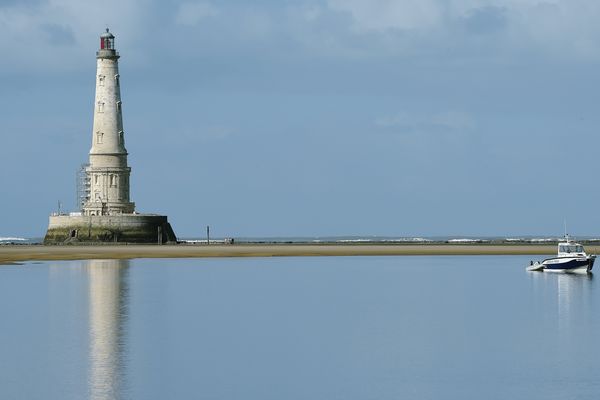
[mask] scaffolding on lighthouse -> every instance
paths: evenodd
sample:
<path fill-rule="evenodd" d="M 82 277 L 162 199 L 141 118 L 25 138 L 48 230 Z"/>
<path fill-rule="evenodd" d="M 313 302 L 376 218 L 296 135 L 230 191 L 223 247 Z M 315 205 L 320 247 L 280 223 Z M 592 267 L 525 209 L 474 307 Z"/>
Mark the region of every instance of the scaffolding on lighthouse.
<path fill-rule="evenodd" d="M 83 211 L 84 205 L 90 200 L 91 196 L 91 179 L 87 171 L 89 164 L 85 163 L 80 166 L 76 173 L 76 204 L 79 211 Z"/>

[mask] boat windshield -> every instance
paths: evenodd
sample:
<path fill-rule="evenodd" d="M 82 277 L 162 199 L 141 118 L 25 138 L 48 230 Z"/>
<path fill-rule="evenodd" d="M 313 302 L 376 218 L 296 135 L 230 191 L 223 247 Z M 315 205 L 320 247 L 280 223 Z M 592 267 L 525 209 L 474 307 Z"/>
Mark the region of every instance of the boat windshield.
<path fill-rule="evenodd" d="M 578 245 L 565 245 L 559 247 L 559 251 L 563 253 L 580 253 L 584 252 L 583 247 L 584 246 Z"/>

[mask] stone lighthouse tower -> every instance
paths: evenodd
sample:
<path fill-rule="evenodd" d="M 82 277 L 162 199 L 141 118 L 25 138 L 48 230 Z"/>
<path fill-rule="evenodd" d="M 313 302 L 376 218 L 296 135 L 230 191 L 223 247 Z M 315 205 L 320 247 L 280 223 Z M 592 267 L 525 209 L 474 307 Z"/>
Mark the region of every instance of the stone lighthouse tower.
<path fill-rule="evenodd" d="M 135 213 L 135 204 L 130 201 L 130 176 L 131 170 L 127 162 L 128 153 L 125 147 L 125 135 L 123 127 L 122 108 L 118 63 L 119 55 L 115 48 L 115 36 L 107 30 L 100 37 L 100 47 L 96 53 L 97 64 L 92 135 L 92 144 L 89 153 L 89 165 L 85 170 L 85 194 L 80 211 L 66 214 L 60 212 L 50 215 L 48 230 L 44 239 L 44 244 L 55 244 L 85 242 L 163 243 L 176 242 L 176 237 L 165 215 Z"/>
<path fill-rule="evenodd" d="M 119 54 L 115 49 L 115 38 L 107 28 L 100 38 L 100 48 L 96 54 L 97 61 L 96 88 L 94 107 L 94 118 L 92 134 L 92 144 L 87 172 L 90 184 L 89 192 L 90 196 L 83 208 L 83 214 L 91 216 L 106 215 L 131 214 L 134 210 L 134 203 L 130 202 L 129 178 L 131 170 L 127 164 L 127 151 L 125 147 L 125 139 L 122 116 L 122 103 L 120 93 L 120 79 L 118 67 Z"/>

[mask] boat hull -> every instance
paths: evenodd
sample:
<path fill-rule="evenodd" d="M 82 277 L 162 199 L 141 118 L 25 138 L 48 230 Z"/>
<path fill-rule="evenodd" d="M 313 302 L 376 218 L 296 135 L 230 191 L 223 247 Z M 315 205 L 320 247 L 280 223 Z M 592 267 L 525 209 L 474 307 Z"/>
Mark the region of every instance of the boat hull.
<path fill-rule="evenodd" d="M 544 260 L 542 263 L 544 270 L 554 272 L 590 272 L 594 266 L 595 257 L 591 257 L 575 257 L 571 258 L 565 257 L 553 258 Z"/>

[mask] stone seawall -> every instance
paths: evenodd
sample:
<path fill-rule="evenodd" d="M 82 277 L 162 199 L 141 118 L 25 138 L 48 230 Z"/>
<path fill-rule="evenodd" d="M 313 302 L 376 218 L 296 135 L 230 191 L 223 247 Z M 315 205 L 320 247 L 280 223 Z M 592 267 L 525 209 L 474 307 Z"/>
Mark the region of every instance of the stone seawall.
<path fill-rule="evenodd" d="M 87 244 L 96 243 L 151 243 L 158 244 L 173 243 L 177 241 L 173 230 L 166 217 L 160 215 L 122 214 L 124 215 L 102 216 L 50 216 L 48 230 L 44 239 L 44 244 L 74 244 L 83 243 Z"/>

